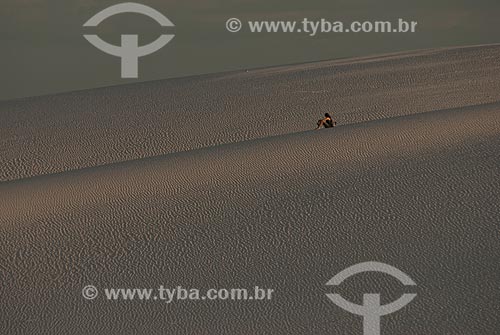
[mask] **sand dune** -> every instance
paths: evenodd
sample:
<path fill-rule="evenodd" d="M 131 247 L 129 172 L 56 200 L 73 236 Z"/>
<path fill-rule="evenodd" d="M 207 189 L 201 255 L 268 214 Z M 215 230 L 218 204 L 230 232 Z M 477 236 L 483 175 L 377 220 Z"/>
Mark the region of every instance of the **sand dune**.
<path fill-rule="evenodd" d="M 0 103 L 0 181 L 11 180 L 43 174 L 47 174 L 223 144 L 308 130 L 324 113 L 333 111 L 341 124 L 349 124 L 391 117 L 500 101 L 500 45 L 423 51 L 349 60 L 341 60 L 204 76 L 167 80 L 10 101 Z"/>
<path fill-rule="evenodd" d="M 121 126 L 107 134 L 83 128 L 80 137 L 69 140 L 69 129 L 51 137 L 55 129 L 20 123 L 17 129 L 32 128 L 31 136 L 49 144 L 68 137 L 61 147 L 68 149 L 67 155 L 34 158 L 28 155 L 36 146 L 29 141 L 24 152 L 28 157 L 10 164 L 0 188 L 0 228 L 2 239 L 0 251 L 0 333 L 77 334 L 362 334 L 362 320 L 332 304 L 324 295 L 334 290 L 324 284 L 339 271 L 358 262 L 376 260 L 396 266 L 415 279 L 417 298 L 402 310 L 382 318 L 382 334 L 496 334 L 500 304 L 499 232 L 498 228 L 500 189 L 500 99 L 494 95 L 500 78 L 499 46 L 433 51 L 360 60 L 313 64 L 255 71 L 256 90 L 287 85 L 295 89 L 302 83 L 328 90 L 339 77 L 350 78 L 351 86 L 336 97 L 304 95 L 317 102 L 290 110 L 290 126 L 262 126 L 277 116 L 269 110 L 287 110 L 292 94 L 269 95 L 259 104 L 237 106 L 246 99 L 253 79 L 243 80 L 243 73 L 128 86 L 72 94 L 3 104 L 25 108 L 12 125 L 41 104 L 63 106 L 65 101 L 93 95 L 98 102 L 108 99 L 110 114 L 101 106 L 103 126 L 115 121 Z M 135 124 L 137 130 L 122 128 L 140 142 L 161 130 L 157 121 L 166 115 L 140 105 L 144 92 L 154 87 L 160 97 L 168 85 L 180 95 L 186 85 L 192 88 L 178 105 L 204 103 L 189 100 L 207 84 L 220 88 L 235 80 L 246 88 L 234 88 L 212 106 L 225 106 L 212 119 L 203 116 L 212 128 L 180 123 L 182 113 L 201 116 L 203 110 L 184 108 L 172 114 L 171 134 L 159 136 L 164 148 L 136 147 L 117 157 L 120 127 Z M 106 301 L 102 295 L 92 302 L 82 299 L 81 289 L 89 283 L 99 288 L 178 286 L 200 288 L 264 287 L 276 289 L 272 301 L 186 301 L 169 304 L 157 301 Z M 384 277 L 360 275 L 338 289 L 350 300 L 360 302 L 363 292 L 381 292 L 384 303 L 395 299 L 406 289 Z M 111 101 L 136 90 L 140 111 L 150 110 L 142 119 L 119 119 Z M 303 132 L 304 124 L 316 121 L 318 110 L 328 106 L 338 111 L 340 126 L 333 129 Z M 243 135 L 229 125 L 235 113 L 246 113 L 255 108 Z M 79 117 L 72 103 L 67 105 L 69 125 Z M 90 161 L 82 149 L 86 140 L 97 160 Z M 47 123 L 63 127 L 64 121 L 54 119 Z M 5 141 L 21 141 L 21 135 L 10 136 Z M 240 89 L 247 96 L 231 99 Z M 355 103 L 372 108 L 354 110 Z M 351 108 L 340 110 L 341 101 Z M 120 111 L 131 116 L 132 108 Z M 95 118 L 87 123 L 102 124 Z M 94 140 L 103 145 L 91 147 Z M 449 72 L 454 66 L 460 73 Z"/>
<path fill-rule="evenodd" d="M 200 191 L 209 189 L 213 192 L 232 188 L 241 193 L 254 193 L 267 180 L 291 180 L 296 183 L 305 178 L 307 184 L 331 177 L 333 182 L 339 182 L 333 177 L 337 170 L 353 170 L 357 176 L 360 164 L 388 164 L 394 157 L 424 159 L 448 148 L 461 148 L 476 145 L 478 141 L 487 143 L 498 134 L 500 127 L 500 103 L 431 112 L 415 115 L 368 122 L 326 130 L 301 132 L 180 153 L 114 164 L 0 184 L 0 189 L 6 197 L 0 206 L 2 223 L 35 220 L 36 215 L 18 209 L 21 203 L 39 215 L 45 215 L 42 221 L 52 220 L 55 214 L 87 204 L 109 202 L 126 202 L 126 207 L 145 204 L 135 198 L 141 195 L 167 197 L 166 201 L 183 201 L 188 204 L 199 200 L 188 197 L 200 195 Z M 285 183 L 287 189 L 291 184 Z"/>

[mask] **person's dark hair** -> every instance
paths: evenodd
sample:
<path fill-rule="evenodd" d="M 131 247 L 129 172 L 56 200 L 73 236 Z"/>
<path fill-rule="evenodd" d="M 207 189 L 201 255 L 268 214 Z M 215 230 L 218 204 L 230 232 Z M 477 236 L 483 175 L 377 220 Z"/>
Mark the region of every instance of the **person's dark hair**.
<path fill-rule="evenodd" d="M 325 117 L 331 118 L 332 117 L 328 114 L 330 113 L 325 113 Z"/>

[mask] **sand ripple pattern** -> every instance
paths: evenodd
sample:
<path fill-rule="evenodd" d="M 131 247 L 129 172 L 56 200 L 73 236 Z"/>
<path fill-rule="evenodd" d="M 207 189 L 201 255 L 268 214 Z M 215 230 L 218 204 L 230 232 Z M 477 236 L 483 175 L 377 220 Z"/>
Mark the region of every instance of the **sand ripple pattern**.
<path fill-rule="evenodd" d="M 0 334 L 292 334 L 361 334 L 361 319 L 338 309 L 327 300 L 325 282 L 341 269 L 361 261 L 376 260 L 392 264 L 405 271 L 418 283 L 417 299 L 402 310 L 383 319 L 384 334 L 494 334 L 498 333 L 500 236 L 498 228 L 500 189 L 500 102 L 357 122 L 330 130 L 300 132 L 243 141 L 182 152 L 8 182 L 0 183 L 0 277 Z M 191 287 L 274 287 L 277 299 L 267 303 L 190 302 L 167 305 L 160 303 L 84 301 L 79 292 L 88 284 L 104 287 L 156 287 L 160 284 Z M 343 296 L 358 302 L 363 292 L 380 292 L 387 301 L 396 299 L 404 288 L 375 276 L 362 276 L 341 287 Z"/>
<path fill-rule="evenodd" d="M 314 127 L 317 119 L 325 112 L 334 112 L 340 124 L 350 124 L 438 110 L 491 103 L 500 100 L 500 45 L 420 51 L 366 58 L 331 61 L 240 72 L 176 79 L 98 89 L 4 102 L 0 102 L 0 182 L 142 158 L 303 131 Z"/>

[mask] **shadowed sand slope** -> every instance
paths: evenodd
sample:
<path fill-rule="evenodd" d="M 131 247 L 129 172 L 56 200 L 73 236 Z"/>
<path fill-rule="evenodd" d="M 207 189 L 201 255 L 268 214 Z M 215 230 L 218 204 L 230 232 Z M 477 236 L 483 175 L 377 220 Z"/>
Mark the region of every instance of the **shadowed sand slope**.
<path fill-rule="evenodd" d="M 314 132 L 300 132 L 211 147 L 0 184 L 1 274 L 0 333 L 86 334 L 362 334 L 362 320 L 330 303 L 324 294 L 334 290 L 324 285 L 338 271 L 361 261 L 376 260 L 392 264 L 410 275 L 417 284 L 415 301 L 393 315 L 383 317 L 383 334 L 496 334 L 500 307 L 499 267 L 500 246 L 498 228 L 500 189 L 500 103 L 496 103 L 415 114 L 415 108 L 398 117 L 383 109 L 371 121 L 359 122 L 371 117 L 369 113 L 350 118 L 350 125 Z M 136 302 L 107 302 L 102 292 L 95 301 L 85 301 L 80 290 L 89 283 L 99 288 L 178 286 L 200 288 L 264 287 L 276 290 L 273 301 L 236 302 L 232 301 Z M 376 276 L 361 276 L 338 288 L 347 299 L 360 302 L 362 292 L 381 292 L 384 300 L 393 301 L 405 290 L 399 283 L 382 281 Z M 256 131 L 252 136 L 270 135 Z"/>
<path fill-rule="evenodd" d="M 500 100 L 500 45 L 419 51 L 376 57 L 332 61 L 161 81 L 91 90 L 12 101 L 0 102 L 0 181 L 12 180 L 188 150 L 228 143 L 279 135 L 311 129 L 324 112 L 333 112 L 340 124 L 350 124 L 403 115 L 495 102 Z"/>

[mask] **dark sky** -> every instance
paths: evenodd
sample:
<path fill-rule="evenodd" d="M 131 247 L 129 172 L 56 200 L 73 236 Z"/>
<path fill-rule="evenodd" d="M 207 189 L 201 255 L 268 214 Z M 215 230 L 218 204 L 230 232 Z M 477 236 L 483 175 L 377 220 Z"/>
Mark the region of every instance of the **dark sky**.
<path fill-rule="evenodd" d="M 3 0 L 0 11 L 1 63 L 0 100 L 151 80 L 224 71 L 382 53 L 395 51 L 448 46 L 494 43 L 500 43 L 500 2 L 496 0 L 329 0 L 280 0 L 236 0 L 232 1 L 188 0 L 143 0 L 136 2 L 156 8 L 175 24 L 175 28 L 163 28 L 146 16 L 135 14 L 120 14 L 107 19 L 94 29 L 81 27 L 87 20 L 101 10 L 122 1 L 76 0 Z M 225 30 L 225 21 L 233 16 L 243 20 L 295 20 L 324 18 L 330 21 L 373 20 L 396 20 L 400 18 L 418 21 L 417 34 L 379 34 L 373 33 L 319 34 L 313 37 L 297 33 L 252 34 L 248 32 L 230 33 Z M 83 37 L 83 33 L 95 33 L 111 44 L 119 44 L 121 34 L 139 34 L 140 45 L 154 41 L 161 33 L 175 33 L 175 39 L 156 53 L 141 58 L 139 62 L 139 79 L 120 79 L 120 58 L 105 54 L 88 43 Z"/>

